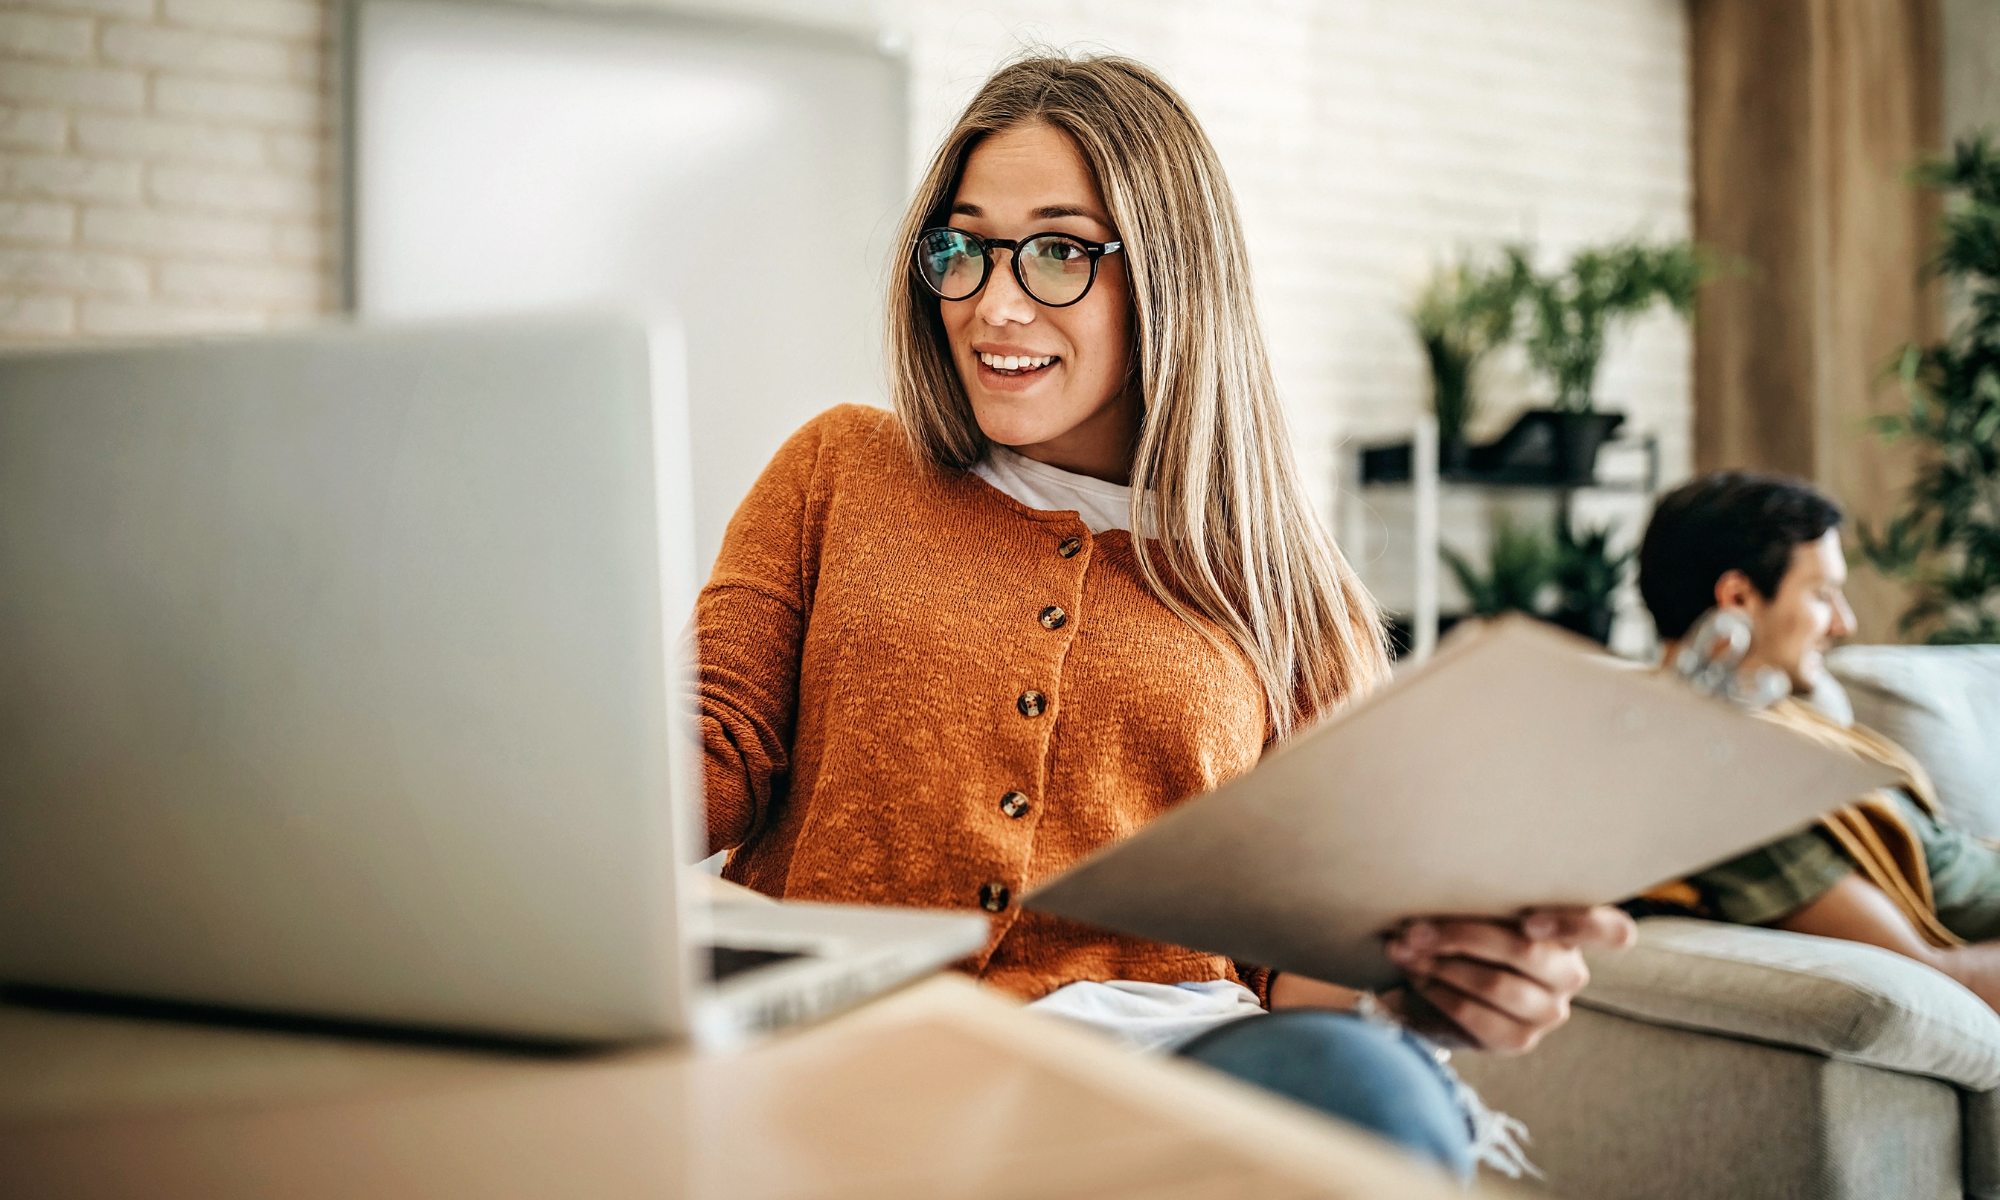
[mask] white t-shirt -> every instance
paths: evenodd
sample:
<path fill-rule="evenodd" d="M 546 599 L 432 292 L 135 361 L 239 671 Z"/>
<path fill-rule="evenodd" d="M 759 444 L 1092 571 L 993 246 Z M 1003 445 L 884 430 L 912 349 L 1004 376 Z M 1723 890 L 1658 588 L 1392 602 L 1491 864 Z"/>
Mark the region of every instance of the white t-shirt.
<path fill-rule="evenodd" d="M 1025 457 L 1004 446 L 993 445 L 986 458 L 972 468 L 973 473 L 1003 493 L 1032 509 L 1051 512 L 1076 511 L 1092 534 L 1131 529 L 1130 488 L 1083 475 L 1072 473 Z M 1153 536 L 1150 499 L 1146 536 Z"/>

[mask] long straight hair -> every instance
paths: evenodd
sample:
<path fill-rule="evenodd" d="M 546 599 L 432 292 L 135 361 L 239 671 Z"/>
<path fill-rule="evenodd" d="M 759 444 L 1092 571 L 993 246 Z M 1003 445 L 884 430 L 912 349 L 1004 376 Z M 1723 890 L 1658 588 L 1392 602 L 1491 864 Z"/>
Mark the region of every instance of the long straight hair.
<path fill-rule="evenodd" d="M 945 222 L 968 156 L 985 136 L 1025 124 L 1046 123 L 1071 137 L 1091 168 L 1121 240 L 1134 298 L 1135 380 L 1145 412 L 1131 470 L 1133 529 L 1144 531 L 1148 493 L 1153 497 L 1153 539 L 1134 537 L 1142 574 L 1160 602 L 1201 630 L 1201 617 L 1221 628 L 1251 663 L 1265 692 L 1272 728 L 1281 737 L 1371 687 L 1387 675 L 1388 662 L 1378 609 L 1312 510 L 1303 490 L 1253 301 L 1248 258 L 1232 194 L 1206 134 L 1180 97 L 1150 69 L 1125 57 L 1036 54 L 998 70 L 974 97 L 934 157 L 899 231 L 903 254 L 888 289 L 887 334 L 893 403 L 920 459 L 941 471 L 967 470 L 989 449 L 952 360 L 939 302 L 915 277 L 908 255 L 922 229 Z"/>

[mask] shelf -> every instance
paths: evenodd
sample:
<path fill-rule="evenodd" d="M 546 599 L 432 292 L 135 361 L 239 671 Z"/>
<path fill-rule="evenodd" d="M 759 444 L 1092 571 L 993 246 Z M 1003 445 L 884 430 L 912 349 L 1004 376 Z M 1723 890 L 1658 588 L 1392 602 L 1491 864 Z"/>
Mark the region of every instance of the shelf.
<path fill-rule="evenodd" d="M 1460 488 L 1480 488 L 1509 491 L 1547 491 L 1551 492 L 1602 491 L 1649 494 L 1656 489 L 1646 480 L 1592 480 L 1566 483 L 1482 478 L 1441 473 L 1438 480 L 1440 486 Z M 1411 480 L 1395 481 L 1368 481 L 1360 485 L 1360 490 L 1383 489 L 1408 489 L 1414 486 Z"/>
<path fill-rule="evenodd" d="M 1595 471 L 1589 479 L 1553 480 L 1547 477 L 1564 458 L 1545 445 L 1524 447 L 1539 454 L 1497 459 L 1510 466 L 1476 474 L 1461 468 L 1441 471 L 1435 421 L 1428 413 L 1420 415 L 1409 442 L 1350 450 L 1335 493 L 1346 496 L 1336 515 L 1341 544 L 1365 576 L 1375 559 L 1355 554 L 1367 542 L 1373 504 L 1400 513 L 1407 500 L 1408 513 L 1394 521 L 1408 520 L 1411 585 L 1408 640 L 1411 659 L 1421 662 L 1436 645 L 1440 587 L 1441 502 L 1449 495 L 1472 502 L 1482 493 L 1492 498 L 1478 503 L 1499 504 L 1502 496 L 1546 495 L 1553 497 L 1567 520 L 1579 506 L 1595 510 L 1612 505 L 1611 497 L 1630 497 L 1616 503 L 1621 510 L 1634 500 L 1642 504 L 1659 490 L 1660 450 L 1657 436 L 1650 434 L 1598 441 L 1593 459 L 1573 458 L 1574 464 L 1609 468 L 1609 478 Z M 1478 449 L 1523 449 L 1518 433 L 1531 423 L 1524 421 L 1499 442 Z M 1495 455 L 1488 453 L 1481 462 L 1495 463 Z M 1593 503 L 1590 494 L 1604 497 Z"/>
<path fill-rule="evenodd" d="M 1582 480 L 1562 480 L 1520 471 L 1473 472 L 1462 468 L 1443 468 L 1435 478 L 1441 486 L 1519 491 L 1530 490 L 1568 493 L 1587 490 L 1652 494 L 1657 490 L 1659 471 L 1658 437 L 1648 434 L 1639 437 L 1614 439 L 1602 443 L 1597 453 L 1600 462 L 1605 455 L 1643 454 L 1644 465 L 1635 477 L 1606 479 L 1595 476 Z M 1414 487 L 1413 449 L 1408 443 L 1362 449 L 1358 458 L 1361 468 L 1356 476 L 1359 489 L 1406 489 Z"/>

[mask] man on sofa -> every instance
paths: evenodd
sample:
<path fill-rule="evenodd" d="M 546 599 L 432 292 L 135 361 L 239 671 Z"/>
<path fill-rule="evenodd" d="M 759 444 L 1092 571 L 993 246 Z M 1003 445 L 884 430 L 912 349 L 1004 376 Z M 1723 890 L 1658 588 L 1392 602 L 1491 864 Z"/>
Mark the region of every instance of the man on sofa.
<path fill-rule="evenodd" d="M 1794 694 L 1760 714 L 1821 741 L 1890 765 L 1904 775 L 1902 786 L 1861 798 L 1810 828 L 1648 895 L 1645 899 L 1714 918 L 1866 943 L 1924 962 L 1950 976 L 2000 1011 L 2000 851 L 1944 821 L 1931 784 L 1916 760 L 1892 742 L 1862 727 L 1843 725 L 1805 703 L 1823 674 L 1822 655 L 1831 641 L 1852 633 L 1854 619 L 1843 593 L 1847 569 L 1837 533 L 1843 514 L 1835 502 L 1804 483 L 1746 473 L 1720 472 L 1695 479 L 1665 496 L 1656 507 L 1639 552 L 1640 589 L 1672 661 L 1680 640 L 1711 607 L 1735 608 L 1748 618 L 1754 634 L 1741 671 L 1775 668 L 1790 678 Z"/>

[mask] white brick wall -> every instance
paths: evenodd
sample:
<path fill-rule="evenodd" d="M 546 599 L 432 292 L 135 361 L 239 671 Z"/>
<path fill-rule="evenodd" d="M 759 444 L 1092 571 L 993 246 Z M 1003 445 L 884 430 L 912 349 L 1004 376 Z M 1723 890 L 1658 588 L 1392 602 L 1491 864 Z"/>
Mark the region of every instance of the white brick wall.
<path fill-rule="evenodd" d="M 1329 490 L 1337 444 L 1403 428 L 1427 395 L 1427 374 L 1402 314 L 1431 264 L 1458 248 L 1530 236 L 1554 254 L 1620 235 L 1685 236 L 1690 226 L 1686 36 L 1682 0 L 1240 0 L 1015 0 L 968 9 L 944 0 L 921 0 L 912 32 L 913 126 L 921 157 L 990 68 L 1025 40 L 1116 49 L 1157 66 L 1191 100 L 1230 172 L 1248 230 L 1267 332 L 1309 477 Z M 1690 341 L 1676 321 L 1658 316 L 1615 343 L 1604 369 L 1600 395 L 1661 438 L 1670 476 L 1686 472 L 1691 430 Z M 1517 365 L 1495 364 L 1487 424 L 1502 424 L 1534 394 Z"/>
<path fill-rule="evenodd" d="M 328 53 L 333 7 L 318 0 L 7 0 L 0 17 L 0 344 L 79 336 L 122 336 L 272 327 L 328 312 L 335 300 Z"/>
<path fill-rule="evenodd" d="M 908 35 L 914 170 L 977 82 L 1025 41 L 1110 48 L 1151 61 L 1188 95 L 1228 164 L 1249 231 L 1272 350 L 1310 476 L 1328 501 L 1338 444 L 1399 429 L 1424 401 L 1426 376 L 1401 314 L 1431 263 L 1457 247 L 1531 235 L 1552 252 L 1633 232 L 1675 237 L 1688 231 L 1686 38 L 1681 0 L 1234 0 L 853 0 L 802 7 L 791 0 L 687 0 L 707 10 L 896 28 Z M 335 297 L 325 48 L 333 9 L 321 0 L 10 0 L 0 19 L 0 339 L 269 326 L 330 309 Z M 1690 438 L 1689 339 L 1675 321 L 1656 317 L 1613 345 L 1600 393 L 1662 439 L 1669 478 L 1685 472 Z M 1532 398 L 1517 364 L 1498 364 L 1489 385 L 1492 425 Z"/>

